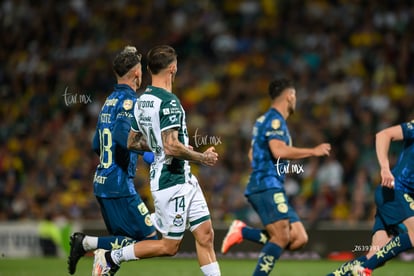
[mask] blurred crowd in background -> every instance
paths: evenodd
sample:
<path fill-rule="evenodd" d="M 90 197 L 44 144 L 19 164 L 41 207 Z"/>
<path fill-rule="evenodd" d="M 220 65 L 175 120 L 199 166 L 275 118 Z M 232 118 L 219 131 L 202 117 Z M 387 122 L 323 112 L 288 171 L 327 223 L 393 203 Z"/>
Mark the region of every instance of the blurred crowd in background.
<path fill-rule="evenodd" d="M 198 151 L 214 144 L 220 155 L 220 162 L 214 167 L 193 166 L 210 204 L 213 220 L 219 223 L 239 218 L 253 224 L 259 223 L 243 194 L 250 170 L 247 154 L 250 146 L 251 130 L 255 119 L 268 109 L 270 101 L 267 92 L 268 83 L 277 76 L 287 76 L 295 81 L 298 101 L 296 112 L 288 121 L 294 146 L 311 147 L 321 142 L 330 142 L 334 149 L 329 157 L 294 161 L 304 171 L 288 175 L 286 190 L 301 218 L 310 225 L 327 220 L 347 224 L 369 221 L 373 215 L 373 190 L 379 182 L 379 170 L 375 155 L 374 134 L 382 128 L 413 119 L 414 89 L 414 7 L 410 1 L 317 0 L 313 1 L 285 0 L 218 0 L 88 1 L 84 0 L 54 1 L 4 0 L 0 5 L 0 222 L 63 216 L 69 220 L 102 219 L 93 192 L 92 177 L 99 158 L 91 151 L 91 141 L 100 107 L 116 82 L 111 67 L 113 55 L 126 45 L 135 45 L 143 54 L 144 87 L 150 82 L 145 63 L 145 53 L 156 44 L 171 44 L 178 52 L 178 72 L 174 88 L 186 111 L 191 145 Z M 152 205 L 149 189 L 148 166 L 139 161 L 135 185 L 145 200 Z M 390 149 L 393 163 L 401 145 L 397 143 Z"/>

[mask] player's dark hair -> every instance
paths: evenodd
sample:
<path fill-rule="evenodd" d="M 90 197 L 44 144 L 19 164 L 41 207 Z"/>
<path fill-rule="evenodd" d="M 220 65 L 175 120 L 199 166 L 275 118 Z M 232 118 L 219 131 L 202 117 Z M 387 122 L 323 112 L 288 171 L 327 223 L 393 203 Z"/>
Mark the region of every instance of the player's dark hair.
<path fill-rule="evenodd" d="M 175 49 L 170 46 L 166 45 L 160 45 L 152 48 L 147 54 L 147 66 L 149 70 L 152 74 L 157 74 L 162 70 L 168 67 L 171 63 L 177 59 L 177 55 Z"/>
<path fill-rule="evenodd" d="M 136 65 L 141 62 L 141 59 L 142 55 L 138 52 L 136 48 L 132 46 L 126 46 L 121 52 L 117 54 L 113 61 L 113 69 L 116 74 L 120 77 L 124 76 L 127 72 L 128 72 Z"/>
<path fill-rule="evenodd" d="M 270 82 L 268 89 L 269 94 L 272 100 L 280 96 L 283 91 L 288 88 L 294 88 L 293 82 L 291 80 L 284 78 L 278 78 L 280 79 L 276 79 Z"/>

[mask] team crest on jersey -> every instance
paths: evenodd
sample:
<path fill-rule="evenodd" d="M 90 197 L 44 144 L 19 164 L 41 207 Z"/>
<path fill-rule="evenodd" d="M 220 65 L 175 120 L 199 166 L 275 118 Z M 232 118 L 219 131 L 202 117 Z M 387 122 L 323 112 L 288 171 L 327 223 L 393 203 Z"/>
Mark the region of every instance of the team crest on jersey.
<path fill-rule="evenodd" d="M 148 210 L 145 204 L 146 203 L 141 202 L 143 203 L 140 203 L 137 207 L 137 208 L 139 211 L 141 215 L 143 215 L 149 212 L 148 211 Z"/>
<path fill-rule="evenodd" d="M 153 226 L 153 225 L 150 215 L 148 214 L 145 218 L 145 224 L 148 226 Z"/>
<path fill-rule="evenodd" d="M 272 120 L 272 121 L 271 125 L 273 129 L 277 129 L 279 128 L 281 124 L 280 120 L 276 119 Z"/>
<path fill-rule="evenodd" d="M 279 204 L 278 203 L 277 208 L 280 213 L 287 213 L 288 209 L 288 208 L 287 204 L 283 203 Z"/>
<path fill-rule="evenodd" d="M 174 226 L 179 226 L 183 225 L 184 221 L 181 215 L 179 214 L 177 214 L 173 221 Z"/>
<path fill-rule="evenodd" d="M 125 100 L 124 100 L 123 104 L 123 108 L 126 110 L 128 110 L 132 109 L 133 105 L 133 101 L 129 99 Z"/>

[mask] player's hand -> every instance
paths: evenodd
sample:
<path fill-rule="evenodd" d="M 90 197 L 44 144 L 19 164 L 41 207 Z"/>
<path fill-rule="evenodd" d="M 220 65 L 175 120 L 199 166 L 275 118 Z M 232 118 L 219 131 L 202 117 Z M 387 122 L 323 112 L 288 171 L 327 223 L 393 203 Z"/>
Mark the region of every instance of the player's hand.
<path fill-rule="evenodd" d="M 382 168 L 381 171 L 381 184 L 384 188 L 385 187 L 393 189 L 394 187 L 394 177 L 391 172 L 389 168 Z"/>
<path fill-rule="evenodd" d="M 213 147 L 209 147 L 204 153 L 203 151 L 203 156 L 202 161 L 201 159 L 202 164 L 206 165 L 211 166 L 215 165 L 218 159 L 218 155 L 215 151 L 215 148 Z"/>
<path fill-rule="evenodd" d="M 314 155 L 317 156 L 329 156 L 331 149 L 331 145 L 328 143 L 322 143 L 314 148 Z"/>

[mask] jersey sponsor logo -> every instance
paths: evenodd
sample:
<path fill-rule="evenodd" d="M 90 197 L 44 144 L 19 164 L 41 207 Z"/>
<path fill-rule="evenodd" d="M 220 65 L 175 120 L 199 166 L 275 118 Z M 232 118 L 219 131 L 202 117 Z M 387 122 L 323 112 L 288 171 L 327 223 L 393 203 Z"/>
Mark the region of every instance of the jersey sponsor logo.
<path fill-rule="evenodd" d="M 151 117 L 149 116 L 141 116 L 139 117 L 140 123 L 142 121 L 147 122 L 151 122 Z"/>
<path fill-rule="evenodd" d="M 177 116 L 175 115 L 171 115 L 173 116 L 169 116 L 169 120 L 171 123 L 175 123 L 177 120 Z"/>
<path fill-rule="evenodd" d="M 173 222 L 174 226 L 177 226 L 178 227 L 183 225 L 184 221 L 184 220 L 180 214 L 177 214 L 174 219 Z"/>
<path fill-rule="evenodd" d="M 285 197 L 283 193 L 275 193 L 273 196 L 274 201 L 276 204 L 285 203 L 286 201 Z"/>
<path fill-rule="evenodd" d="M 146 203 L 141 202 L 143 203 L 140 203 L 137 207 L 137 208 L 139 211 L 141 215 L 146 215 L 144 214 L 148 213 L 148 210 L 145 204 Z"/>
<path fill-rule="evenodd" d="M 132 109 L 133 105 L 133 101 L 129 99 L 125 100 L 124 100 L 123 104 L 123 108 L 126 110 L 128 110 Z"/>
<path fill-rule="evenodd" d="M 410 209 L 414 210 L 414 200 L 409 194 L 405 193 L 404 196 L 405 199 L 409 205 Z"/>
<path fill-rule="evenodd" d="M 178 106 L 177 105 L 176 100 L 171 100 L 170 105 L 174 107 Z"/>
<path fill-rule="evenodd" d="M 259 117 L 256 121 L 256 122 L 261 123 L 265 120 L 265 116 L 263 115 Z"/>
<path fill-rule="evenodd" d="M 170 113 L 170 109 L 168 108 L 164 108 L 162 112 L 163 112 L 164 115 L 169 115 Z"/>
<path fill-rule="evenodd" d="M 268 131 L 264 134 L 267 136 L 274 136 L 272 135 L 284 136 L 284 131 L 282 130 L 275 130 L 273 131 Z"/>
<path fill-rule="evenodd" d="M 141 100 L 143 101 L 139 101 L 139 104 L 140 108 L 153 108 L 154 106 L 154 101 L 147 101 Z"/>
<path fill-rule="evenodd" d="M 281 126 L 281 124 L 280 120 L 276 119 L 274 119 L 271 124 L 272 128 L 276 130 L 280 128 L 279 127 Z"/>
<path fill-rule="evenodd" d="M 108 99 L 106 100 L 104 105 L 107 106 L 115 106 L 117 104 L 118 100 L 119 99 Z"/>
<path fill-rule="evenodd" d="M 405 200 L 410 203 L 414 202 L 414 198 L 413 200 L 410 195 L 406 193 L 404 195 Z"/>
<path fill-rule="evenodd" d="M 98 183 L 99 184 L 104 184 L 107 178 L 108 177 L 102 176 L 98 176 L 95 172 L 94 178 L 94 182 Z"/>

